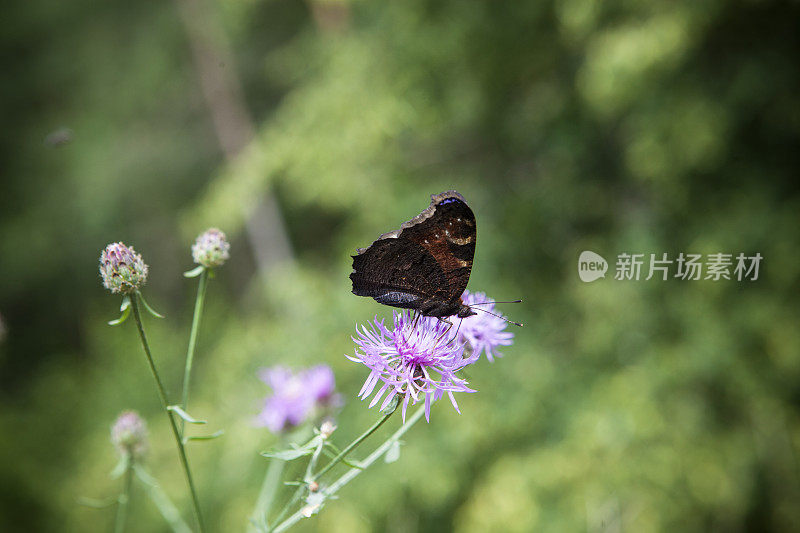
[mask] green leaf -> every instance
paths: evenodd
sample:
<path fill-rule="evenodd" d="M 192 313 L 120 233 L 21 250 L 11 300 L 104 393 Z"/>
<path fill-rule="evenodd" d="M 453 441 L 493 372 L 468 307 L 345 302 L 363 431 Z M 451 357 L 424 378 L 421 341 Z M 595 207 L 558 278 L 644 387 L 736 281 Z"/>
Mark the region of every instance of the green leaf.
<path fill-rule="evenodd" d="M 313 450 L 309 449 L 299 448 L 298 449 L 284 450 L 278 451 L 262 452 L 259 454 L 265 457 L 287 461 L 290 461 L 313 453 Z"/>
<path fill-rule="evenodd" d="M 201 265 L 200 265 L 195 268 L 186 272 L 183 273 L 183 276 L 187 278 L 193 278 L 199 276 L 203 271 L 205 267 Z"/>
<path fill-rule="evenodd" d="M 122 311 L 120 317 L 114 320 L 108 321 L 109 326 L 115 326 L 119 325 L 123 323 L 127 320 L 130 315 L 130 305 L 126 306 L 123 302 L 123 306 L 121 308 Z M 129 305 L 129 300 L 128 303 Z"/>
<path fill-rule="evenodd" d="M 336 445 L 331 442 L 327 440 L 326 439 L 325 446 L 327 452 L 327 448 L 330 448 L 334 453 L 338 455 L 341 451 Z"/>
<path fill-rule="evenodd" d="M 167 411 L 172 411 L 185 421 L 191 424 L 207 424 L 207 421 L 203 420 L 196 419 L 191 416 L 187 413 L 179 406 L 175 405 L 167 406 Z"/>
<path fill-rule="evenodd" d="M 117 504 L 118 502 L 118 497 L 111 497 L 101 500 L 85 497 L 79 497 L 76 504 L 88 507 L 99 509 L 107 508 Z"/>
<path fill-rule="evenodd" d="M 130 459 L 126 456 L 122 456 L 119 461 L 110 474 L 111 479 L 116 479 L 122 476 L 128 467 Z"/>
<path fill-rule="evenodd" d="M 134 470 L 137 476 L 141 481 L 150 486 L 158 486 L 157 480 L 144 469 L 144 468 L 137 464 L 134 465 Z"/>
<path fill-rule="evenodd" d="M 341 459 L 341 462 L 347 466 L 351 468 L 360 469 L 358 470 L 363 470 L 364 467 L 358 462 L 353 462 L 347 459 Z"/>
<path fill-rule="evenodd" d="M 149 313 L 155 317 L 160 318 L 165 318 L 165 317 L 157 312 L 151 307 L 149 305 L 146 301 L 141 293 L 142 292 L 137 291 L 137 294 L 141 301 L 144 307 Z"/>
<path fill-rule="evenodd" d="M 186 524 L 181 517 L 179 512 L 171 501 L 158 484 L 157 480 L 153 477 L 137 464 L 134 464 L 134 470 L 137 478 L 143 482 L 145 490 L 150 498 L 157 507 L 164 518 L 175 533 L 191 533 L 191 529 Z"/>
<path fill-rule="evenodd" d="M 223 435 L 224 435 L 224 430 L 218 430 L 212 434 L 208 435 L 184 437 L 183 441 L 185 445 L 190 441 L 206 441 L 210 440 L 215 439 Z"/>

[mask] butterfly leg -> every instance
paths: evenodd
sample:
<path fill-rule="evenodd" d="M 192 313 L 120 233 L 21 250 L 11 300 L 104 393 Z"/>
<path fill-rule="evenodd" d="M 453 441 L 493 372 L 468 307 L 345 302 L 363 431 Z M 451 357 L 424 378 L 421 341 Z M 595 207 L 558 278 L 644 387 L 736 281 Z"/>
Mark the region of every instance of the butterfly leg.
<path fill-rule="evenodd" d="M 447 335 L 451 329 L 453 325 L 451 321 L 445 318 L 439 317 L 437 317 L 440 322 L 446 323 L 449 325 L 448 326 L 437 339 L 435 344 L 438 344 L 443 338 L 447 337 Z"/>

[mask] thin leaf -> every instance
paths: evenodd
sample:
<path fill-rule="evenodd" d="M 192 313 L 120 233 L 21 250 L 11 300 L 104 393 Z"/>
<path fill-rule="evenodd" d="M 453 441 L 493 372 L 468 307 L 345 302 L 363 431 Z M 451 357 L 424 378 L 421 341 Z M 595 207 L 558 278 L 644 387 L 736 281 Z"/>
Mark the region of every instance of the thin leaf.
<path fill-rule="evenodd" d="M 203 271 L 205 267 L 201 265 L 200 265 L 195 268 L 186 272 L 183 273 L 183 276 L 187 278 L 193 278 L 199 276 Z"/>
<path fill-rule="evenodd" d="M 146 301 L 141 293 L 142 292 L 137 291 L 137 294 L 141 301 L 144 307 L 149 313 L 155 317 L 160 318 L 165 318 L 165 317 L 154 310 Z"/>
<path fill-rule="evenodd" d="M 185 421 L 191 424 L 207 424 L 207 421 L 203 420 L 196 419 L 191 416 L 183 410 L 180 406 L 175 405 L 171 405 L 167 407 L 167 411 L 172 411 Z"/>
<path fill-rule="evenodd" d="M 181 517 L 179 512 L 172 502 L 160 487 L 156 479 L 138 465 L 134 463 L 134 470 L 137 477 L 144 483 L 146 492 L 175 533 L 191 533 L 191 530 Z"/>
<path fill-rule="evenodd" d="M 111 479 L 116 479 L 122 476 L 128 467 L 129 461 L 130 459 L 127 457 L 122 457 L 117 464 L 110 474 Z"/>
<path fill-rule="evenodd" d="M 110 507 L 118 503 L 118 497 L 111 497 L 101 500 L 92 498 L 84 497 L 78 497 L 76 503 L 80 505 L 97 509 L 101 509 Z"/>
<path fill-rule="evenodd" d="M 224 434 L 224 430 L 219 430 L 214 433 L 209 435 L 195 436 L 184 437 L 183 441 L 185 445 L 190 441 L 206 441 L 218 438 Z"/>
<path fill-rule="evenodd" d="M 279 451 L 261 452 L 260 455 L 270 458 L 283 460 L 286 461 L 290 461 L 313 453 L 313 450 L 300 448 L 300 449 L 285 450 Z"/>
<path fill-rule="evenodd" d="M 345 465 L 356 469 L 363 470 L 364 467 L 362 466 L 360 462 L 353 462 L 349 460 L 345 459 L 341 459 L 341 463 L 345 464 Z"/>
<path fill-rule="evenodd" d="M 152 486 L 158 486 L 157 480 L 151 475 L 142 467 L 139 464 L 134 465 L 134 470 L 137 476 L 141 481 L 147 485 Z"/>
<path fill-rule="evenodd" d="M 332 451 L 337 455 L 341 453 L 341 450 L 335 445 L 331 442 L 326 440 L 326 448 L 331 448 Z"/>
<path fill-rule="evenodd" d="M 109 326 L 116 326 L 121 324 L 125 322 L 130 315 L 130 307 L 123 304 L 122 311 L 120 317 L 114 320 L 108 321 Z"/>

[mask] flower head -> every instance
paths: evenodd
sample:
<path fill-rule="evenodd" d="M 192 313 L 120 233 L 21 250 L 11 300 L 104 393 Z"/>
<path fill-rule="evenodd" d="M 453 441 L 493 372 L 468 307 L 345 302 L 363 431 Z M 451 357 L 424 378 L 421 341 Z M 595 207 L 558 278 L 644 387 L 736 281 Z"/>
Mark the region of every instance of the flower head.
<path fill-rule="evenodd" d="M 383 320 L 376 319 L 367 326 L 362 326 L 353 340 L 356 344 L 355 356 L 347 356 L 351 361 L 363 363 L 370 369 L 370 373 L 358 395 L 363 399 L 370 396 L 377 385 L 383 383 L 369 405 L 373 406 L 388 392 L 381 406 L 383 410 L 398 395 L 402 400 L 402 414 L 404 420 L 408 404 L 415 404 L 424 398 L 426 419 L 430 419 L 430 404 L 447 393 L 456 411 L 460 412 L 452 392 L 476 392 L 467 386 L 466 380 L 457 377 L 456 372 L 477 360 L 477 355 L 464 359 L 464 343 L 456 340 L 448 333 L 449 324 L 430 317 L 416 316 L 409 311 L 395 312 L 393 329 L 386 328 Z"/>
<path fill-rule="evenodd" d="M 140 254 L 136 253 L 132 247 L 128 247 L 121 242 L 108 244 L 101 254 L 99 262 L 99 269 L 104 287 L 114 293 L 129 294 L 141 288 L 146 282 L 148 270 L 148 266 L 144 263 Z"/>
<path fill-rule="evenodd" d="M 500 317 L 480 311 L 484 310 L 496 314 L 494 300 L 487 298 L 483 292 L 470 293 L 466 290 L 462 298 L 466 305 L 472 305 L 480 303 L 486 303 L 477 308 L 479 313 L 463 319 L 456 329 L 458 341 L 466 342 L 472 353 L 477 356 L 483 351 L 490 362 L 503 355 L 495 350 L 500 346 L 507 346 L 513 343 L 514 334 L 505 330 L 508 323 Z"/>
<path fill-rule="evenodd" d="M 257 417 L 258 425 L 265 426 L 272 432 L 277 433 L 302 423 L 311 417 L 321 408 L 334 407 L 339 404 L 339 395 L 335 393 L 335 380 L 332 370 L 326 365 L 319 365 L 295 373 L 285 367 L 279 366 L 262 369 L 259 374 L 260 379 L 272 389 L 272 394 L 265 399 L 263 411 Z"/>
<path fill-rule="evenodd" d="M 136 411 L 125 411 L 118 416 L 111 429 L 111 441 L 117 448 L 120 454 L 124 456 L 129 456 L 134 459 L 139 459 L 143 457 L 147 451 L 148 447 L 147 437 L 148 433 L 146 425 L 144 421 Z"/>
<path fill-rule="evenodd" d="M 226 260 L 230 257 L 229 251 L 230 247 L 225 235 L 221 230 L 215 228 L 211 228 L 199 236 L 196 241 L 192 246 L 192 254 L 194 262 L 209 268 L 222 266 Z"/>

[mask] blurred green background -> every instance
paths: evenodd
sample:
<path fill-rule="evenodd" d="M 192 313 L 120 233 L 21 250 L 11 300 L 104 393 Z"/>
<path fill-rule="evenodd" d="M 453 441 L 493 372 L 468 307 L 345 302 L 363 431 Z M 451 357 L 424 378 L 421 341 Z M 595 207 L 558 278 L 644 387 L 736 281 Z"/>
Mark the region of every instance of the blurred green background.
<path fill-rule="evenodd" d="M 470 287 L 500 299 L 524 298 L 522 305 L 500 307 L 525 326 L 494 365 L 483 360 L 469 372 L 478 394 L 460 396 L 461 416 L 443 402 L 407 435 L 400 462 L 371 468 L 300 531 L 787 531 L 800 529 L 800 248 L 800 82 L 800 3 L 785 1 L 708 1 L 379 2 L 240 0 L 32 2 L 6 5 L 0 38 L 3 52 L 0 223 L 0 434 L 0 529 L 4 531 L 108 531 L 114 512 L 76 505 L 78 498 L 115 496 L 121 483 L 108 477 L 117 457 L 108 440 L 110 424 L 123 409 L 138 409 L 149 423 L 153 446 L 147 465 L 190 521 L 190 509 L 175 450 L 132 324 L 110 328 L 120 300 L 101 289 L 96 261 L 104 245 L 120 239 L 142 253 L 151 270 L 145 294 L 166 320 L 146 319 L 155 355 L 173 397 L 177 398 L 196 284 L 180 275 L 191 267 L 190 244 L 208 226 L 220 226 L 232 240 L 232 258 L 210 285 L 189 410 L 227 435 L 189 448 L 207 520 L 213 531 L 243 531 L 268 462 L 256 453 L 276 444 L 275 437 L 252 423 L 267 389 L 255 376 L 261 366 L 330 364 L 346 403 L 339 417 L 339 445 L 368 426 L 378 414 L 354 398 L 367 372 L 346 359 L 355 325 L 390 310 L 350 293 L 350 253 L 427 207 L 430 194 L 455 187 L 469 200 L 478 220 L 478 243 Z M 579 281 L 576 265 L 581 250 L 593 250 L 610 260 L 626 253 L 761 253 L 764 259 L 758 281 Z M 166 531 L 166 524 L 140 489 L 133 497 L 131 531 Z"/>

